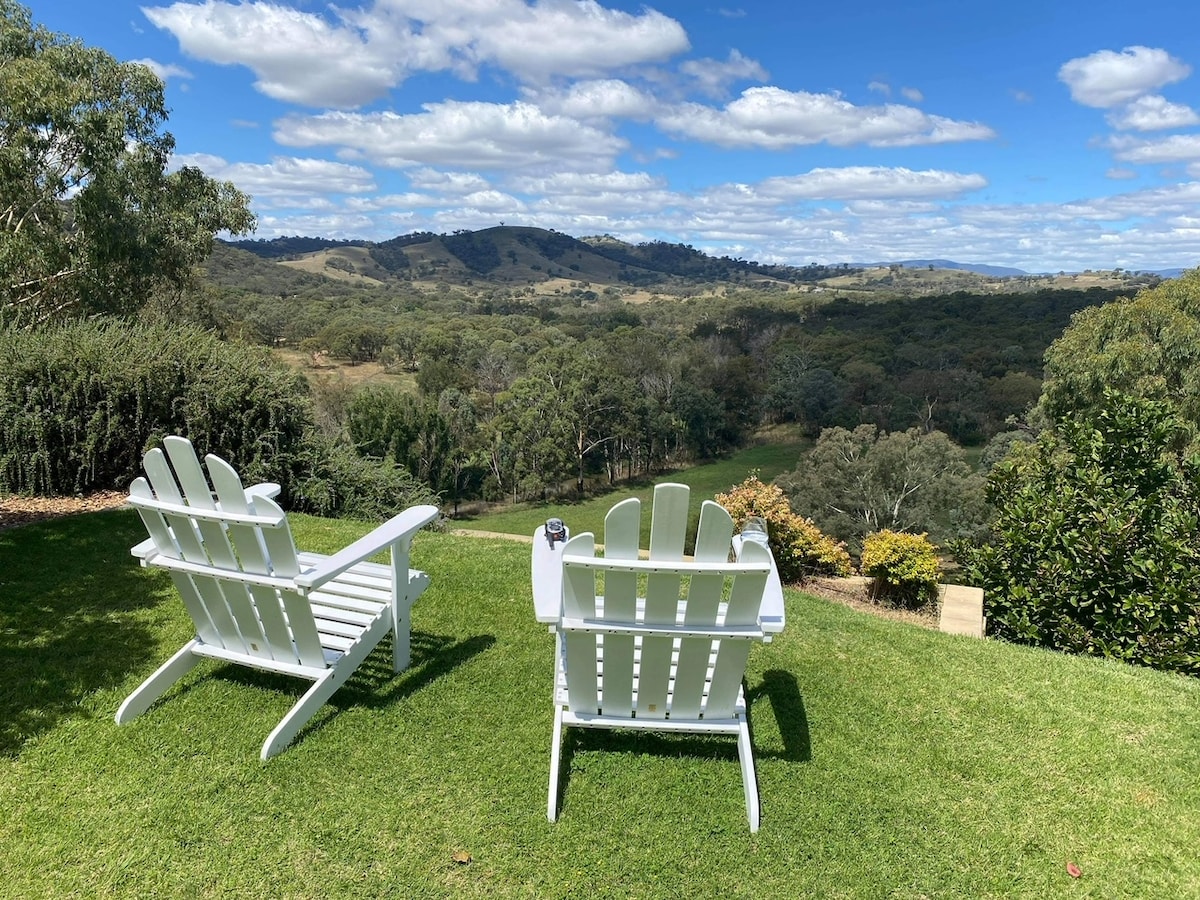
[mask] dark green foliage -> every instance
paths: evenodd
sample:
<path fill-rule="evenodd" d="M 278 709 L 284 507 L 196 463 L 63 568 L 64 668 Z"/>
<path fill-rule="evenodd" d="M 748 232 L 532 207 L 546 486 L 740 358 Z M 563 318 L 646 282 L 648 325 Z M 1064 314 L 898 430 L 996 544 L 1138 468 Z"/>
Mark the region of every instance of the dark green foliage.
<path fill-rule="evenodd" d="M 492 237 L 483 232 L 460 231 L 452 235 L 443 236 L 442 241 L 445 247 L 469 269 L 481 275 L 485 275 L 502 264 L 500 253 Z"/>
<path fill-rule="evenodd" d="M 294 452 L 310 419 L 303 381 L 262 350 L 226 343 L 199 329 L 171 324 L 129 325 L 114 321 L 93 321 L 65 325 L 38 332 L 0 332 L 0 490 L 48 494 L 69 494 L 100 489 L 124 489 L 140 470 L 142 452 L 164 434 L 179 433 L 190 437 L 201 453 L 216 452 L 252 480 L 285 480 L 282 467 Z"/>
<path fill-rule="evenodd" d="M 421 398 L 385 387 L 369 387 L 358 393 L 350 403 L 347 412 L 347 430 L 351 443 L 361 455 L 378 459 L 386 459 L 405 467 L 420 480 L 436 490 L 441 488 L 452 449 L 452 437 L 449 424 L 439 412 L 437 401 Z"/>
<path fill-rule="evenodd" d="M 348 446 L 317 434 L 310 434 L 295 461 L 297 474 L 289 492 L 291 508 L 319 515 L 382 522 L 413 504 L 439 504 L 438 496 L 404 468 L 389 461 L 364 457 Z"/>
<path fill-rule="evenodd" d="M 263 259 L 278 259 L 298 256 L 326 249 L 351 246 L 359 247 L 366 246 L 368 242 L 361 240 L 342 240 L 295 236 L 283 236 L 271 239 L 248 239 L 226 242 L 230 246 L 247 251 Z"/>
<path fill-rule="evenodd" d="M 1158 668 L 1200 675 L 1200 551 L 1196 539 L 1200 518 L 1200 461 L 1181 452 L 1188 429 L 1165 403 L 1132 398 L 1109 392 L 1090 418 L 1063 423 L 1058 434 L 1048 432 L 1035 444 L 1020 444 L 989 476 L 988 494 L 997 512 L 987 545 L 955 547 L 972 580 L 985 589 L 989 630 L 1003 638 L 1072 652 L 1111 657 Z"/>

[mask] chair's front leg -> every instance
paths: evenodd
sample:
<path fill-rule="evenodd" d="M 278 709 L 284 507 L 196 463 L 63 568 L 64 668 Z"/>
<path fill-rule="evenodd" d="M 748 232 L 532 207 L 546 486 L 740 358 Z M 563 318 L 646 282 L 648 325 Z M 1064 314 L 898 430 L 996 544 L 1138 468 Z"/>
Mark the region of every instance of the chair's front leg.
<path fill-rule="evenodd" d="M 411 614 L 412 606 L 429 582 L 428 576 L 411 572 L 409 567 L 411 552 L 411 538 L 398 541 L 391 545 L 391 561 L 393 585 L 392 597 L 393 651 L 393 666 L 395 672 L 403 671 L 411 664 Z"/>

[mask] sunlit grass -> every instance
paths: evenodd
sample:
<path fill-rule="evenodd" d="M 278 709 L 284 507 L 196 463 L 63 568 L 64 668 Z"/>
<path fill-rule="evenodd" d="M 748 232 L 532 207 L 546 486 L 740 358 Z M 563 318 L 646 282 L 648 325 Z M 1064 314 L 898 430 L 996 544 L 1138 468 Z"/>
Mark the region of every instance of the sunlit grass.
<path fill-rule="evenodd" d="M 526 546 L 499 540 L 420 534 L 413 561 L 432 574 L 432 586 L 414 610 L 414 667 L 393 677 L 386 641 L 286 752 L 264 765 L 257 758 L 262 740 L 304 688 L 300 682 L 205 663 L 132 724 L 118 728 L 112 717 L 122 698 L 191 635 L 190 624 L 167 578 L 137 568 L 127 549 L 143 536 L 135 514 L 121 510 L 0 532 L 0 896 L 501 897 L 1200 897 L 1200 681 L 939 633 L 872 617 L 801 593 L 788 592 L 786 632 L 752 652 L 747 678 L 764 820 L 757 836 L 747 830 L 735 750 L 729 741 L 585 732 L 568 740 L 569 771 L 559 823 L 545 821 L 553 637 L 533 621 Z M 293 517 L 300 545 L 330 552 L 367 530 L 360 524 Z"/>

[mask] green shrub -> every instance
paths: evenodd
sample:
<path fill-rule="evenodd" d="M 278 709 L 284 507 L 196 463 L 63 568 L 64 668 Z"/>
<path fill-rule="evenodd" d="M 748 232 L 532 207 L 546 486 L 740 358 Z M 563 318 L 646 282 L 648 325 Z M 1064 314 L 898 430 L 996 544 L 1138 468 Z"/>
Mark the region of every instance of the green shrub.
<path fill-rule="evenodd" d="M 924 533 L 919 535 L 887 530 L 868 534 L 864 540 L 860 567 L 862 574 L 873 579 L 871 591 L 875 598 L 890 604 L 910 608 L 917 608 L 934 602 L 939 575 L 939 564 L 936 549 Z"/>
<path fill-rule="evenodd" d="M 102 489 L 124 490 L 141 472 L 141 457 L 167 434 L 187 435 L 201 455 L 213 452 L 235 466 L 245 482 L 270 481 L 281 483 L 284 507 L 322 515 L 381 520 L 415 503 L 436 502 L 436 497 L 402 468 L 358 456 L 352 449 L 322 435 L 313 425 L 311 405 L 303 380 L 264 350 L 224 342 L 198 328 L 160 323 L 80 322 L 37 332 L 0 331 L 0 491 L 49 495 L 82 493 Z"/>
<path fill-rule="evenodd" d="M 988 494 L 997 512 L 987 545 L 954 547 L 971 581 L 986 590 L 989 631 L 999 637 L 1077 653 L 1112 657 L 1157 668 L 1200 674 L 1200 551 L 1196 538 L 1200 525 L 1200 460 L 1181 451 L 1191 431 L 1165 403 L 1106 393 L 1101 407 L 1087 420 L 1066 422 L 1031 445 L 1020 445 L 989 475 Z"/>
<path fill-rule="evenodd" d="M 266 350 L 225 343 L 199 328 L 165 323 L 132 324 L 111 320 L 78 322 L 34 332 L 0 331 L 0 491 L 40 494 L 71 494 L 103 489 L 124 489 L 140 471 L 142 453 L 167 433 L 188 435 L 201 453 L 214 452 L 238 468 L 246 479 L 284 481 L 311 418 L 304 383 L 299 376 L 274 361 Z"/>
<path fill-rule="evenodd" d="M 419 504 L 439 504 L 439 499 L 428 486 L 418 480 L 406 469 L 393 463 L 360 456 L 351 446 L 338 443 L 314 432 L 305 443 L 300 457 L 297 461 L 297 475 L 290 486 L 289 497 L 292 508 L 318 515 L 374 521 L 384 520 L 409 506 Z"/>
<path fill-rule="evenodd" d="M 800 582 L 814 576 L 844 577 L 853 573 L 853 566 L 844 545 L 826 536 L 809 520 L 794 513 L 786 497 L 778 486 L 764 483 L 754 474 L 727 493 L 718 494 L 715 499 L 732 515 L 737 528 L 741 528 L 749 516 L 760 516 L 767 522 L 769 542 L 781 579 L 786 582 Z"/>

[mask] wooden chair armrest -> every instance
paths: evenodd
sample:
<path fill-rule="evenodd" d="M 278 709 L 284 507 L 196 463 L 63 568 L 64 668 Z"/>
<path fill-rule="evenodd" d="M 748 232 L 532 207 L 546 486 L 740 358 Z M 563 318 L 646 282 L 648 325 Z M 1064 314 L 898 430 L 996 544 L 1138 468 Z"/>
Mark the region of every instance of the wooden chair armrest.
<path fill-rule="evenodd" d="M 339 552 L 329 557 L 313 568 L 299 574 L 294 581 L 298 588 L 311 589 L 331 580 L 365 559 L 399 542 L 410 540 L 415 533 L 439 516 L 438 507 L 431 505 L 413 506 L 397 515 Z"/>

